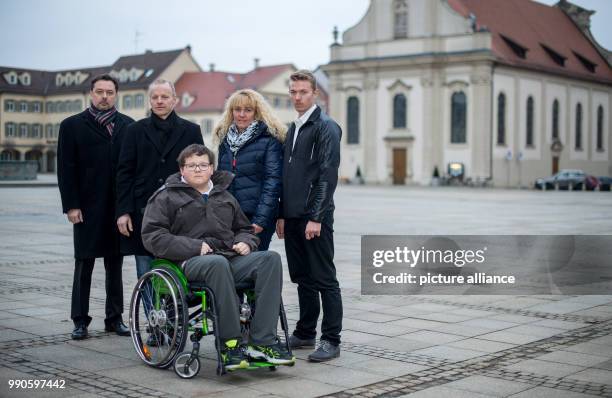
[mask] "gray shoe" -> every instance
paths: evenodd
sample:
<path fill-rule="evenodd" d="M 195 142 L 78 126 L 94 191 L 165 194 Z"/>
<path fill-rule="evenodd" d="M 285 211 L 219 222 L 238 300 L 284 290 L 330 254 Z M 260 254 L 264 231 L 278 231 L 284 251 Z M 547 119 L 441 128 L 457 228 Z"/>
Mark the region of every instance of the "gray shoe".
<path fill-rule="evenodd" d="M 330 342 L 326 340 L 321 340 L 319 345 L 317 349 L 312 353 L 308 356 L 308 360 L 312 362 L 323 362 L 331 360 L 340 356 L 340 346 L 335 346 Z"/>
<path fill-rule="evenodd" d="M 314 338 L 312 339 L 301 339 L 295 336 L 296 335 L 291 335 L 289 338 L 289 344 L 290 348 L 294 349 L 295 348 L 314 348 L 316 342 Z"/>

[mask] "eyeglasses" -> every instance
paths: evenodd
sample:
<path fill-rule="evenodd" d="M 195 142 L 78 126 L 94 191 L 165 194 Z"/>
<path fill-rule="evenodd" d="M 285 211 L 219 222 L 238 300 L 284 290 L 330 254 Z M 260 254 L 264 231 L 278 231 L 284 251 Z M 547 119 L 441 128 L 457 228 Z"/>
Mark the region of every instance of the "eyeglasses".
<path fill-rule="evenodd" d="M 198 168 L 203 171 L 207 171 L 210 168 L 211 164 L 209 163 L 200 163 L 198 164 L 194 163 L 190 163 L 184 165 L 185 168 L 190 171 L 195 171 L 197 167 Z"/>

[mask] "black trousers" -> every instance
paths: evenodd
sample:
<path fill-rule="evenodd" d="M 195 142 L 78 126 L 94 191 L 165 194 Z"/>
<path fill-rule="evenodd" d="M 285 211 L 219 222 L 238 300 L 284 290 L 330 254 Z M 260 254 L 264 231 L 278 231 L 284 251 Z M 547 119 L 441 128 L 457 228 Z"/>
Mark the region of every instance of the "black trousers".
<path fill-rule="evenodd" d="M 309 240 L 305 239 L 305 230 L 308 220 L 300 219 L 285 219 L 285 247 L 291 281 L 298 285 L 298 294 L 300 310 L 300 317 L 293 334 L 297 337 L 303 339 L 311 339 L 316 337 L 316 328 L 322 302 L 323 314 L 321 333 L 321 339 L 326 340 L 335 345 L 340 344 L 340 334 L 342 327 L 343 310 L 340 287 L 336 275 L 336 270 L 333 260 L 334 255 L 333 232 L 333 221 L 323 222 L 320 237 Z M 331 219 L 331 215 L 327 218 Z"/>
<path fill-rule="evenodd" d="M 72 290 L 71 317 L 75 325 L 84 324 L 88 326 L 92 319 L 88 314 L 91 283 L 93 268 L 94 268 L 95 258 L 89 258 L 87 259 L 76 259 Z M 121 318 L 123 311 L 123 301 L 122 268 L 123 256 L 109 256 L 104 258 L 106 298 L 105 312 L 106 314 L 105 323 L 110 324 Z"/>

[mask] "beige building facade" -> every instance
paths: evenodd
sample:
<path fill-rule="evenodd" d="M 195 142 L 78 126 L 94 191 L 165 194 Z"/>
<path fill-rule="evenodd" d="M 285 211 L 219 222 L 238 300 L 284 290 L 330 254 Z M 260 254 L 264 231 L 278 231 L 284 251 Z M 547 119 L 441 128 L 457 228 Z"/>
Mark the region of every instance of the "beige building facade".
<path fill-rule="evenodd" d="M 343 34 L 343 42 L 331 45 L 331 62 L 323 67 L 329 78 L 330 113 L 343 127 L 341 177 L 349 180 L 361 175 L 366 182 L 390 184 L 430 184 L 435 169 L 444 176 L 450 164 L 462 164 L 465 180 L 481 181 L 490 180 L 496 186 L 530 186 L 537 177 L 547 176 L 560 169 L 580 169 L 597 176 L 612 175 L 611 141 L 612 79 L 607 52 L 589 39 L 570 18 L 585 15 L 568 1 L 554 8 L 529 1 L 509 2 L 478 0 L 373 0 L 363 19 Z M 546 19 L 560 30 L 549 37 L 525 26 L 535 25 L 534 18 Z M 533 15 L 518 23 L 512 9 L 491 13 L 490 7 L 508 7 L 509 3 L 521 4 L 523 15 Z"/>
<path fill-rule="evenodd" d="M 83 111 L 89 103 L 90 81 L 98 74 L 109 73 L 119 81 L 120 88 L 116 105 L 119 111 L 137 120 L 146 116 L 149 111 L 147 88 L 154 79 L 161 78 L 174 82 L 184 73 L 199 71 L 200 67 L 191 55 L 190 47 L 182 49 L 163 52 L 148 51 L 143 54 L 121 57 L 112 66 L 53 72 L 40 71 L 6 67 L 0 67 L 0 149 L 0 160 L 36 160 L 39 164 L 39 172 L 56 172 L 57 140 L 61 121 L 69 116 Z"/>

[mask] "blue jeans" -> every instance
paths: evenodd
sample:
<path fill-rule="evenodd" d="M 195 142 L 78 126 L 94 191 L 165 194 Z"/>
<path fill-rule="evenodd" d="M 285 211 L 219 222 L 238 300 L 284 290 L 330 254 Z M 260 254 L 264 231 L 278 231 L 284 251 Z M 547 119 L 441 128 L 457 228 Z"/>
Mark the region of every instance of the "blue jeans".
<path fill-rule="evenodd" d="M 155 258 L 150 256 L 144 255 L 135 255 L 136 267 L 137 277 L 138 279 L 147 272 L 151 269 L 151 263 L 154 259 Z"/>
<path fill-rule="evenodd" d="M 136 267 L 137 276 L 138 280 L 139 278 L 151 269 L 151 263 L 154 259 L 154 257 L 143 255 L 135 255 Z M 152 303 L 151 286 L 147 284 L 144 288 L 143 298 L 144 302 L 145 314 L 148 316 Z"/>

